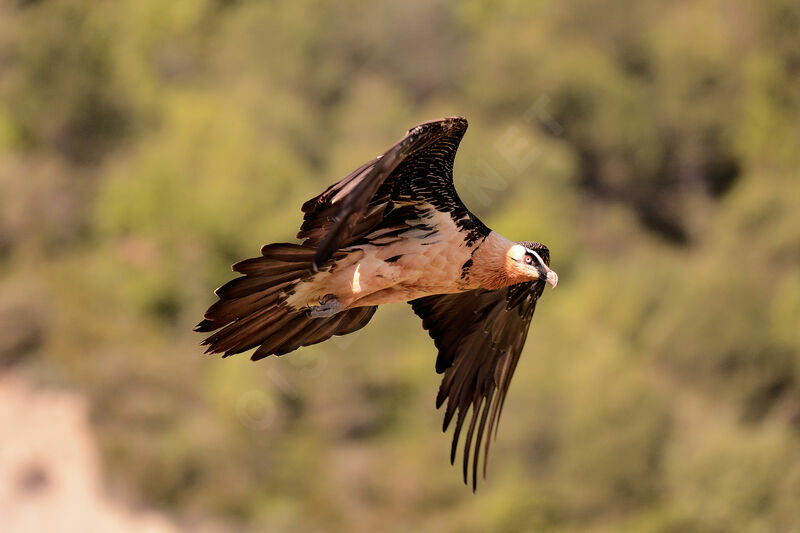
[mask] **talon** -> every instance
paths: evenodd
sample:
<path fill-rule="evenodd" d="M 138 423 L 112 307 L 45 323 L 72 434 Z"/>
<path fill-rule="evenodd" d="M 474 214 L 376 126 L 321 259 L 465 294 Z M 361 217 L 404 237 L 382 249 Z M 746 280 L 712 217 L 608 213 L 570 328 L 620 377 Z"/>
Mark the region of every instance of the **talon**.
<path fill-rule="evenodd" d="M 342 305 L 334 295 L 330 294 L 318 299 L 321 305 L 315 306 L 309 306 L 308 311 L 309 318 L 324 318 L 332 316 L 336 314 L 342 310 Z"/>

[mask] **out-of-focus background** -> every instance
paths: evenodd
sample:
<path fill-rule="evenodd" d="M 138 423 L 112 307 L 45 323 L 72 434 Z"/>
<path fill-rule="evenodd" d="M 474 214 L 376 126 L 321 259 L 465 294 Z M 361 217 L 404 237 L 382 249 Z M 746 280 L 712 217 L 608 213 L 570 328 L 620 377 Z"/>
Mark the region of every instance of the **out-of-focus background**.
<path fill-rule="evenodd" d="M 1 0 L 0 16 L 0 531 L 20 531 L 515 532 L 530 531 L 799 531 L 800 490 L 800 4 L 795 0 L 630 1 L 389 1 L 107 0 Z M 362 332 L 255 364 L 245 355 L 225 360 L 204 356 L 192 329 L 237 260 L 255 255 L 263 243 L 294 240 L 301 202 L 385 149 L 421 120 L 463 114 L 471 123 L 455 164 L 456 184 L 466 204 L 490 226 L 511 238 L 547 242 L 562 282 L 543 297 L 509 395 L 486 479 L 474 496 L 448 462 L 449 444 L 433 402 L 440 378 L 434 372 L 435 348 L 407 305 L 386 306 Z"/>

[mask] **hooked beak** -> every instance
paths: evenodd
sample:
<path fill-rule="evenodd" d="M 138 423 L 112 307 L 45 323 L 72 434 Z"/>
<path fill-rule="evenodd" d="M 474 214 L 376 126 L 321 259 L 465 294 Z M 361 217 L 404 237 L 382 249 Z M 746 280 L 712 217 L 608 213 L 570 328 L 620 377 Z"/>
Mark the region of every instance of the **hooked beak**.
<path fill-rule="evenodd" d="M 552 270 L 546 265 L 543 263 L 537 266 L 538 279 L 542 279 L 549 283 L 554 289 L 558 282 L 558 276 L 556 272 Z"/>

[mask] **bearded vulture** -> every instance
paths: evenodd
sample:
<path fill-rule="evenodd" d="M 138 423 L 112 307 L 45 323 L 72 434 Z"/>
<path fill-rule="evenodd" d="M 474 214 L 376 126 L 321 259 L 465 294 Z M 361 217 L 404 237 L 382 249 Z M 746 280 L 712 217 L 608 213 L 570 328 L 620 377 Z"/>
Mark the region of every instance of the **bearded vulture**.
<path fill-rule="evenodd" d="M 559 277 L 550 267 L 549 249 L 541 242 L 513 242 L 488 228 L 464 206 L 453 185 L 453 160 L 468 123 L 464 118 L 452 117 L 423 123 L 409 130 L 403 138 L 383 154 L 361 166 L 303 205 L 304 220 L 297 236 L 303 243 L 275 243 L 262 246 L 261 256 L 240 261 L 231 268 L 242 275 L 215 290 L 218 300 L 207 311 L 195 331 L 214 332 L 203 341 L 208 353 L 222 353 L 224 357 L 253 349 L 252 360 L 278 355 L 324 341 L 334 335 L 346 335 L 366 326 L 380 304 L 408 301 L 437 347 L 436 372 L 444 375 L 436 400 L 437 409 L 446 403 L 443 427 L 445 432 L 455 415 L 455 427 L 451 449 L 451 464 L 455 461 L 459 440 L 466 423 L 463 457 L 463 479 L 466 484 L 471 457 L 472 487 L 475 491 L 481 442 L 488 429 L 484 452 L 483 477 L 490 443 L 535 310 L 547 282 L 555 288 Z"/>

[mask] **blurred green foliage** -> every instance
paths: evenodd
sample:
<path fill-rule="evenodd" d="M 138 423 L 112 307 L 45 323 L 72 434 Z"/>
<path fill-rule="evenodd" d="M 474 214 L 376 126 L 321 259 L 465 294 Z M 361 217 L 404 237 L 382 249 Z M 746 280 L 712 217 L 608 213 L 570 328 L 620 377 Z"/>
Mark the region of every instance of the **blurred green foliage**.
<path fill-rule="evenodd" d="M 266 2 L 243 0 L 2 1 L 0 5 L 0 365 L 17 365 L 38 380 L 75 387 L 89 396 L 110 487 L 145 504 L 159 506 L 187 522 L 254 531 L 678 531 L 796 531 L 800 520 L 800 67 L 800 4 L 793 0 L 605 3 L 590 1 Z M 419 121 L 455 113 L 472 121 L 456 163 L 457 184 L 466 203 L 491 226 L 513 239 L 537 239 L 549 244 L 562 283 L 544 296 L 508 401 L 487 480 L 474 497 L 447 463 L 449 441 L 432 406 L 439 378 L 433 373 L 434 347 L 406 305 L 383 308 L 368 328 L 354 335 L 257 364 L 203 357 L 191 330 L 235 260 L 254 255 L 265 242 L 293 240 L 301 202 L 381 151 Z"/>

